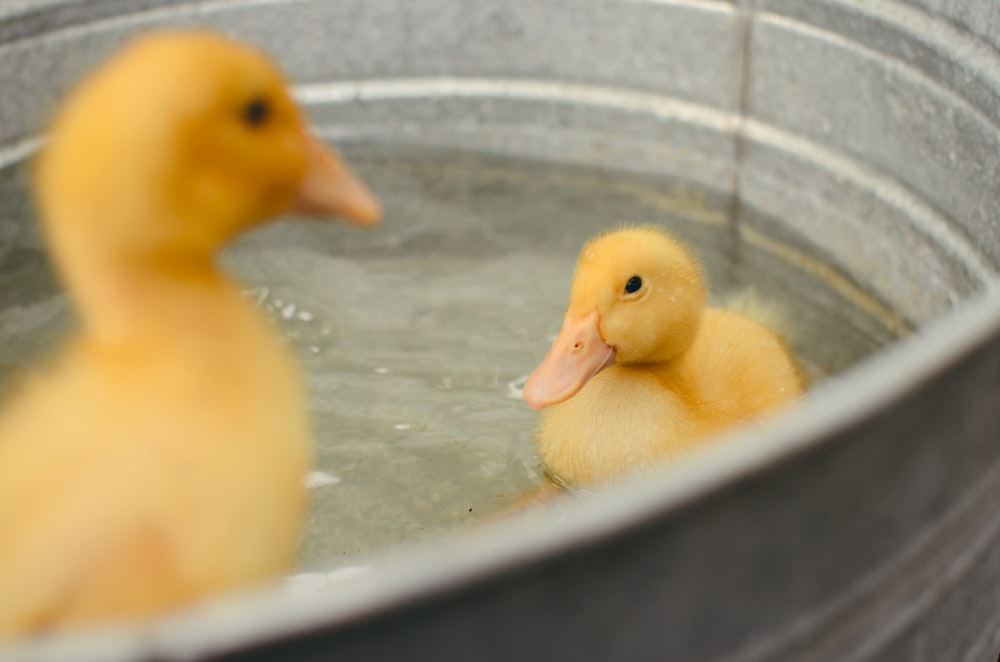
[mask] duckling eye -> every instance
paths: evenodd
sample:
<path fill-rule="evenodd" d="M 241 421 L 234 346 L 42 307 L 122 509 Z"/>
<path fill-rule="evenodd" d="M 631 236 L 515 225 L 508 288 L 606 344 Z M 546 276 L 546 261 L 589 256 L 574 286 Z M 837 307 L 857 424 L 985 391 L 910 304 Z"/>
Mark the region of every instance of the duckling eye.
<path fill-rule="evenodd" d="M 243 109 L 242 114 L 243 119 L 249 126 L 256 127 L 260 126 L 267 122 L 271 114 L 271 106 L 268 100 L 262 97 L 255 97 L 246 104 Z"/>
<path fill-rule="evenodd" d="M 643 283 L 642 279 L 638 276 L 632 276 L 628 281 L 625 286 L 625 291 L 628 295 L 636 292 L 642 287 Z"/>

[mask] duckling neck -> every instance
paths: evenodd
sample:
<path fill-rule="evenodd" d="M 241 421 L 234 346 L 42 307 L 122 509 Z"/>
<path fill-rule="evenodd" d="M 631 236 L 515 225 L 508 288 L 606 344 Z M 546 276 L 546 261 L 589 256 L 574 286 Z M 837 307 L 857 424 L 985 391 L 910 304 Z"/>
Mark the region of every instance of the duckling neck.
<path fill-rule="evenodd" d="M 670 359 L 645 362 L 629 362 L 616 364 L 614 368 L 622 379 L 637 379 L 640 383 L 645 382 L 651 377 L 660 388 L 673 394 L 677 399 L 676 401 L 680 406 L 698 400 L 698 385 L 691 375 L 685 364 L 685 356 L 681 355 Z"/>
<path fill-rule="evenodd" d="M 127 344 L 134 340 L 166 336 L 177 337 L 179 332 L 199 333 L 220 311 L 228 302 L 237 301 L 243 303 L 239 289 L 217 268 L 210 256 L 182 259 L 146 256 L 142 259 L 107 259 L 64 273 L 68 289 L 81 321 L 83 334 L 90 339 L 106 345 Z"/>
<path fill-rule="evenodd" d="M 639 374 L 644 373 L 656 375 L 658 380 L 669 383 L 674 388 L 684 386 L 685 378 L 683 367 L 683 356 L 663 360 L 623 362 L 616 364 L 627 374 Z"/>

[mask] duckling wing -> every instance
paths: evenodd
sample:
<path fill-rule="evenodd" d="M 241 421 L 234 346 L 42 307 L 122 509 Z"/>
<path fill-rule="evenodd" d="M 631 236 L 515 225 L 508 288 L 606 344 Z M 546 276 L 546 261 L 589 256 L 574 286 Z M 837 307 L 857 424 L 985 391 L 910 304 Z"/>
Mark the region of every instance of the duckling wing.
<path fill-rule="evenodd" d="M 774 333 L 758 323 L 735 312 L 719 309 L 708 309 L 705 313 L 701 332 L 686 357 L 685 371 L 688 383 L 692 384 L 700 404 L 699 415 L 712 428 L 750 420 L 790 402 L 801 394 L 801 382 L 792 358 Z"/>

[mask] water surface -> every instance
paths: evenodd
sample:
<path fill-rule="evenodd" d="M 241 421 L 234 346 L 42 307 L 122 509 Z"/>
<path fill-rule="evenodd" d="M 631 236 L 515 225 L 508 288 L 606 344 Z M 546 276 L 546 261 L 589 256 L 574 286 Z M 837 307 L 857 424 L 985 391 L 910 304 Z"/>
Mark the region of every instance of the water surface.
<path fill-rule="evenodd" d="M 284 222 L 255 232 L 227 250 L 223 260 L 246 284 L 247 294 L 280 326 L 307 370 L 315 425 L 319 471 L 301 568 L 308 570 L 355 563 L 370 552 L 455 531 L 508 506 L 540 480 L 531 432 L 536 417 L 519 398 L 519 384 L 544 354 L 560 322 L 577 253 L 589 236 L 625 222 L 653 222 L 671 228 L 701 255 L 717 299 L 752 288 L 760 298 L 781 306 L 792 345 L 812 380 L 837 373 L 904 333 L 906 325 L 831 269 L 754 233 L 751 213 L 743 237 L 735 241 L 726 224 L 727 200 L 673 182 L 451 151 L 359 146 L 347 150 L 348 158 L 381 198 L 387 210 L 385 225 L 372 231 L 321 222 Z M 21 167 L 0 170 L 0 370 L 8 376 L 51 347 L 73 323 L 35 234 Z"/>

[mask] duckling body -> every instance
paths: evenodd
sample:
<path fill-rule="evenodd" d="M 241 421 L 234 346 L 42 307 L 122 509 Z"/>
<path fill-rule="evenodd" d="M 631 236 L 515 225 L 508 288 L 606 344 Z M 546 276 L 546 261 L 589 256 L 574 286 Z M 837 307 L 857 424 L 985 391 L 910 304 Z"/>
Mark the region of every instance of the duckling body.
<path fill-rule="evenodd" d="M 293 565 L 306 505 L 303 477 L 311 462 L 310 428 L 298 369 L 276 333 L 214 262 L 215 253 L 229 238 L 300 201 L 301 208 L 374 222 L 379 212 L 371 196 L 336 159 L 310 138 L 277 70 L 256 51 L 208 32 L 180 32 L 141 37 L 84 83 L 58 115 L 37 171 L 36 189 L 49 245 L 82 325 L 77 337 L 24 385 L 0 416 L 0 638 L 105 620 L 146 618 L 212 593 L 277 577 Z"/>
<path fill-rule="evenodd" d="M 692 255 L 669 235 L 654 227 L 623 228 L 593 240 L 582 252 L 563 328 L 549 355 L 529 379 L 525 387 L 526 399 L 535 408 L 547 407 L 540 416 L 537 434 L 539 453 L 550 474 L 564 483 L 588 485 L 612 479 L 632 470 L 654 466 L 727 426 L 750 421 L 789 402 L 801 393 L 801 383 L 790 356 L 772 331 L 735 312 L 705 307 L 706 296 L 698 264 Z M 640 282 L 634 293 L 625 290 Z"/>
<path fill-rule="evenodd" d="M 149 292 L 163 307 L 148 320 L 158 331 L 108 345 L 85 338 L 77 340 L 53 367 L 30 384 L 0 422 L 0 519 L 6 524 L 0 538 L 0 633 L 87 621 L 103 616 L 142 617 L 206 594 L 279 575 L 293 564 L 306 503 L 301 481 L 311 462 L 310 434 L 299 376 L 277 337 L 232 285 L 221 279 L 212 285 L 164 285 L 174 292 Z M 174 296 L 177 306 L 162 305 Z"/>

